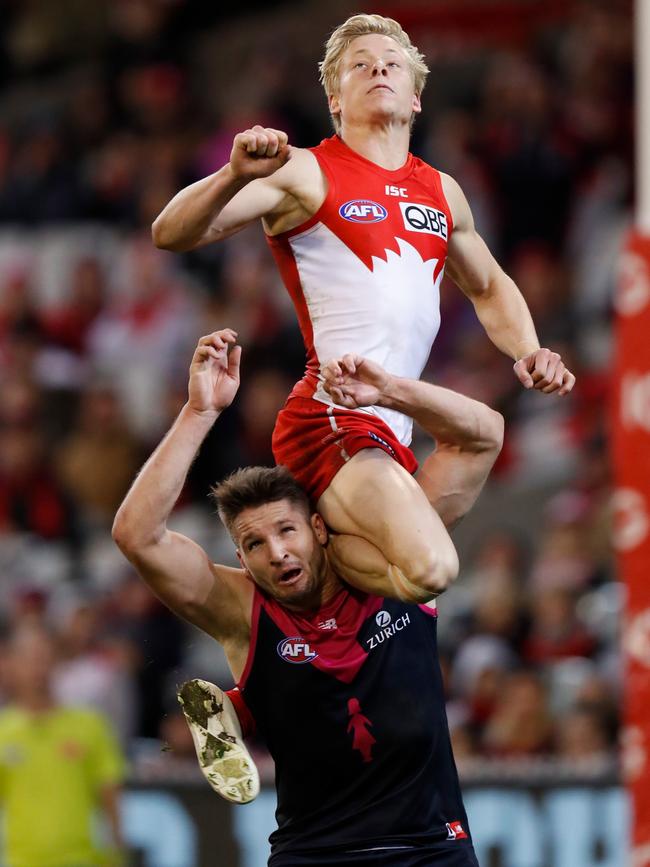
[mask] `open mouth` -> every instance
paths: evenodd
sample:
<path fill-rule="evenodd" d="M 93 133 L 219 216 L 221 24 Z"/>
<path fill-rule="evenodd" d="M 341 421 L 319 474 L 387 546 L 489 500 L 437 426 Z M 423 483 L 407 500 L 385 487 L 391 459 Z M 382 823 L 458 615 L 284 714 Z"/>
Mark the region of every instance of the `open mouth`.
<path fill-rule="evenodd" d="M 289 569 L 282 573 L 279 578 L 279 583 L 283 584 L 287 584 L 292 582 L 299 578 L 302 573 L 302 569 L 298 567 L 293 568 Z"/>

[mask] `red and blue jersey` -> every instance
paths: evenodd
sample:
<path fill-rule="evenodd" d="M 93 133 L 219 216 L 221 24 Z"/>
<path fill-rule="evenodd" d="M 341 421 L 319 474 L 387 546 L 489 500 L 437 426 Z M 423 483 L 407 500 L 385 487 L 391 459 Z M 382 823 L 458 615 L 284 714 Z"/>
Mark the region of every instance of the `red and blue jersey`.
<path fill-rule="evenodd" d="M 346 852 L 396 847 L 435 849 L 451 843 L 469 844 L 468 828 L 451 747 L 436 642 L 436 613 L 430 608 L 377 597 L 345 587 L 322 609 L 310 616 L 293 613 L 257 589 L 255 593 L 252 640 L 247 664 L 239 687 L 275 762 L 278 828 L 273 834 L 271 864 L 284 853 Z"/>

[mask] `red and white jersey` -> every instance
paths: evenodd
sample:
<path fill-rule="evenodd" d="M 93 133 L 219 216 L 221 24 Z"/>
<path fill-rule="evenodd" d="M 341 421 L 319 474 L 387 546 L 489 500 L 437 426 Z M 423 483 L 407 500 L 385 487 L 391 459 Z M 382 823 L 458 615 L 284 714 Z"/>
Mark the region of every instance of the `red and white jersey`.
<path fill-rule="evenodd" d="M 267 238 L 283 279 L 295 305 L 307 352 L 307 372 L 291 393 L 332 405 L 331 397 L 321 388 L 320 364 L 349 352 L 373 359 L 393 374 L 418 379 L 425 365 L 440 324 L 439 293 L 453 220 L 442 189 L 440 173 L 411 154 L 399 170 L 388 171 L 351 150 L 338 136 L 333 136 L 312 149 L 327 179 L 328 191 L 325 201 L 316 214 L 296 229 Z M 365 411 L 379 415 L 391 427 L 400 442 L 410 444 L 413 421 L 397 411 L 372 406 Z"/>

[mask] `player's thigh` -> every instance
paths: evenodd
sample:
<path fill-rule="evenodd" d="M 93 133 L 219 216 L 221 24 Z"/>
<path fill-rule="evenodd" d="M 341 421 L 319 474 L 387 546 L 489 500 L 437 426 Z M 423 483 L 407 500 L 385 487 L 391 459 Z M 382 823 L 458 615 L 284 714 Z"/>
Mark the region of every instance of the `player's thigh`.
<path fill-rule="evenodd" d="M 406 561 L 416 562 L 439 545 L 447 536 L 441 521 L 431 506 L 421 486 L 408 472 L 381 449 L 363 449 L 354 455 L 337 473 L 317 503 L 317 509 L 334 532 L 363 537 L 378 547 L 390 562 L 401 565 Z"/>

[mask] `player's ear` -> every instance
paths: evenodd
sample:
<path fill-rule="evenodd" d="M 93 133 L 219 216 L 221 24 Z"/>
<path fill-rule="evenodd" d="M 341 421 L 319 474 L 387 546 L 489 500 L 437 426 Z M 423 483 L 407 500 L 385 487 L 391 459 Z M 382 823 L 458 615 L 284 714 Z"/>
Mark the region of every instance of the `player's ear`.
<path fill-rule="evenodd" d="M 239 548 L 237 548 L 235 553 L 240 564 L 243 570 L 244 570 L 248 577 L 252 579 L 252 576 L 244 560 Z"/>
<path fill-rule="evenodd" d="M 331 115 L 336 115 L 340 114 L 340 100 L 338 94 L 330 94 L 328 98 L 329 110 Z"/>
<path fill-rule="evenodd" d="M 323 519 L 319 513 L 313 513 L 310 519 L 311 526 L 318 540 L 321 545 L 326 545 L 329 537 L 327 527 Z"/>
<path fill-rule="evenodd" d="M 414 92 L 412 103 L 412 111 L 417 114 L 418 114 L 422 111 L 420 95 Z"/>

